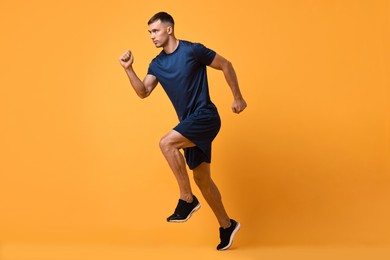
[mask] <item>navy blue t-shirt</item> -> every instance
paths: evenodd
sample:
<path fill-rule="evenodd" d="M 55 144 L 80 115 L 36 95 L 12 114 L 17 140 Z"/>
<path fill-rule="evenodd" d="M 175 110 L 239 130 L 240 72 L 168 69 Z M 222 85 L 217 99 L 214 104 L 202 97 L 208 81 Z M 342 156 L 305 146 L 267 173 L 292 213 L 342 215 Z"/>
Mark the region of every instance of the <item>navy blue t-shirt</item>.
<path fill-rule="evenodd" d="M 162 86 L 170 99 L 178 116 L 180 122 L 200 108 L 215 107 L 210 99 L 207 79 L 206 66 L 211 64 L 216 54 L 216 52 L 199 43 L 194 43 L 187 41 L 180 40 L 178 46 L 174 52 L 167 54 L 163 51 L 153 59 L 149 66 L 148 73 L 155 76 Z"/>

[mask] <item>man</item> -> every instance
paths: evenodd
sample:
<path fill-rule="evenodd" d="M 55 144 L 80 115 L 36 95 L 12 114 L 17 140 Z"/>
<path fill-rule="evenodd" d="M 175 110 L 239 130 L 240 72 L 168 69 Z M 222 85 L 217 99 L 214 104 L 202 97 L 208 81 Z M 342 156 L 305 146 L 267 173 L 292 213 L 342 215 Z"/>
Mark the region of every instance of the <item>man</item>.
<path fill-rule="evenodd" d="M 217 109 L 210 99 L 206 71 L 206 65 L 223 72 L 226 80 L 231 89 L 234 98 L 232 109 L 235 114 L 243 111 L 247 105 L 240 92 L 236 74 L 231 63 L 215 52 L 198 43 L 194 43 L 176 39 L 174 32 L 174 21 L 171 15 L 161 12 L 154 15 L 148 22 L 148 29 L 151 38 L 156 47 L 164 49 L 151 62 L 146 76 L 142 82 L 134 71 L 132 65 L 135 58 L 129 50 L 120 56 L 119 60 L 126 72 L 132 86 L 139 97 L 144 98 L 148 97 L 159 82 L 162 86 L 170 99 L 177 113 L 180 123 L 163 137 L 160 142 L 160 148 L 176 178 L 180 192 L 180 198 L 177 206 L 173 214 L 167 218 L 167 222 L 186 222 L 194 212 L 200 208 L 200 204 L 197 198 L 193 195 L 185 162 L 193 172 L 194 179 L 202 194 L 216 216 L 220 226 L 220 243 L 217 247 L 218 251 L 230 248 L 236 233 L 240 229 L 240 224 L 229 217 L 224 208 L 219 191 L 212 179 L 210 174 L 211 152 L 211 144 L 220 129 L 220 119 Z M 179 149 L 184 149 L 185 161 L 182 154 Z"/>

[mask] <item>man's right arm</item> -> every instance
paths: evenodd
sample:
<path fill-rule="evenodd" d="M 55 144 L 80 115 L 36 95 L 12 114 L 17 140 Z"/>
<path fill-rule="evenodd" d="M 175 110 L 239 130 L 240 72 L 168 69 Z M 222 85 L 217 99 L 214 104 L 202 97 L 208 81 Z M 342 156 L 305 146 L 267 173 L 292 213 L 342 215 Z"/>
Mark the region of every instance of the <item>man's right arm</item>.
<path fill-rule="evenodd" d="M 132 66 L 133 62 L 134 62 L 134 58 L 131 52 L 129 50 L 120 56 L 119 60 L 127 75 L 132 86 L 136 93 L 140 98 L 147 98 L 156 86 L 158 82 L 155 76 L 149 74 L 145 77 L 143 81 L 142 82 L 136 74 Z"/>

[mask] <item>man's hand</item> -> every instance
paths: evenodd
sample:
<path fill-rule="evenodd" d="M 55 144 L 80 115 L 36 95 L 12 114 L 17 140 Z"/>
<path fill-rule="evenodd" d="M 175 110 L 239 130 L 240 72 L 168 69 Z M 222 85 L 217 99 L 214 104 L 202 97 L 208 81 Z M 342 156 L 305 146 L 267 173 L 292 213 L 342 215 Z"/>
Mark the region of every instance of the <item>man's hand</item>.
<path fill-rule="evenodd" d="M 238 114 L 244 110 L 247 106 L 247 104 L 243 98 L 238 98 L 240 99 L 235 99 L 232 105 L 232 110 L 233 112 Z"/>
<path fill-rule="evenodd" d="M 131 67 L 134 61 L 134 58 L 130 50 L 127 50 L 126 52 L 122 54 L 119 58 L 119 60 L 121 64 L 124 69 L 127 69 Z"/>

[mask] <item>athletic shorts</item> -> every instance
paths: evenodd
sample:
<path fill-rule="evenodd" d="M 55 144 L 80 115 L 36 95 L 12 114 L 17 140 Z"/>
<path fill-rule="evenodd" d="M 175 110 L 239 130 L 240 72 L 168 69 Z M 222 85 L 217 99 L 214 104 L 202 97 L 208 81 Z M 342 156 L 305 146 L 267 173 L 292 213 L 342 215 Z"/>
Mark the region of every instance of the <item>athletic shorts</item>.
<path fill-rule="evenodd" d="M 184 154 L 187 164 L 191 170 L 197 167 L 203 162 L 211 163 L 211 144 L 214 139 L 218 133 L 220 129 L 221 125 L 221 121 L 218 112 L 216 108 L 205 108 L 203 109 L 199 109 L 178 124 L 174 129 L 192 142 L 197 146 L 194 147 L 184 148 Z"/>

